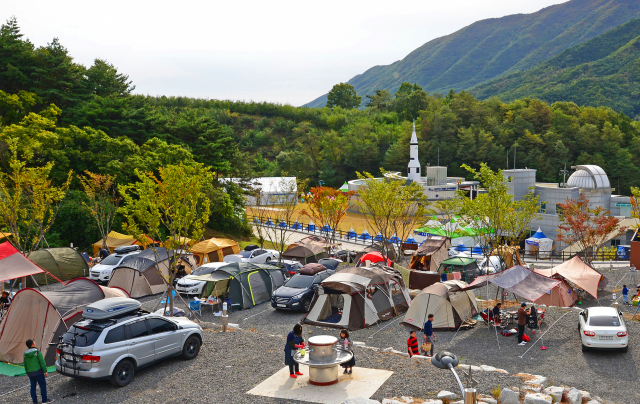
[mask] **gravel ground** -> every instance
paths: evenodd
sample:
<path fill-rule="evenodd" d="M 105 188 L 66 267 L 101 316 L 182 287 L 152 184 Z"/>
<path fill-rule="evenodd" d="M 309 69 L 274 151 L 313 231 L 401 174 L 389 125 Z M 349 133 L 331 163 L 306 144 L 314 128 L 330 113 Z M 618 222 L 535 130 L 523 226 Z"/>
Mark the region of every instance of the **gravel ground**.
<path fill-rule="evenodd" d="M 283 367 L 283 350 L 286 335 L 304 314 L 276 311 L 266 303 L 251 309 L 230 314 L 229 322 L 240 324 L 241 330 L 227 333 L 207 331 L 200 355 L 194 361 L 184 361 L 178 358 L 170 359 L 139 372 L 128 387 L 115 389 L 107 382 L 78 381 L 59 375 L 50 376 L 48 383 L 50 395 L 59 402 L 77 403 L 112 402 L 137 403 L 162 401 L 167 402 L 283 403 L 292 401 L 245 395 L 247 391 Z M 601 351 L 582 353 L 577 328 L 577 311 L 573 309 L 548 309 L 542 331 L 558 321 L 545 336 L 546 351 L 539 350 L 537 345 L 520 358 L 533 343 L 525 347 L 518 346 L 514 337 L 496 337 L 494 332 L 480 326 L 468 331 L 438 333 L 437 350 L 447 349 L 457 354 L 463 363 L 478 365 L 484 364 L 507 370 L 511 376 L 493 372 L 476 374 L 480 392 L 485 394 L 495 387 L 519 386 L 519 380 L 511 375 L 521 372 L 547 376 L 552 384 L 576 387 L 615 403 L 640 403 L 640 393 L 637 389 L 637 363 L 640 359 L 640 322 L 626 321 L 630 336 L 630 347 L 627 353 Z M 395 372 L 372 398 L 377 399 L 404 396 L 432 398 L 441 390 L 457 391 L 455 380 L 448 372 L 436 368 L 427 362 L 412 360 L 396 355 L 358 348 L 356 358 L 358 366 L 391 370 Z M 352 333 L 352 338 L 378 348 L 392 347 L 405 352 L 408 332 L 397 320 Z M 11 391 L 29 384 L 26 377 L 0 377 L 0 402 L 21 403 L 29 400 L 28 388 Z M 582 307 L 611 304 L 614 290 L 619 298 L 621 286 L 614 286 L 628 271 L 603 271 L 610 280 L 607 290 L 600 293 L 600 302 L 590 299 L 584 301 Z M 337 330 L 304 326 L 304 336 L 323 334 L 337 335 Z M 219 322 L 208 307 L 203 309 L 203 321 Z M 159 296 L 141 299 L 145 308 L 152 309 Z M 622 312 L 633 313 L 635 308 L 621 306 Z M 489 288 L 489 296 L 495 296 L 495 289 Z M 487 294 L 484 288 L 479 294 Z"/>

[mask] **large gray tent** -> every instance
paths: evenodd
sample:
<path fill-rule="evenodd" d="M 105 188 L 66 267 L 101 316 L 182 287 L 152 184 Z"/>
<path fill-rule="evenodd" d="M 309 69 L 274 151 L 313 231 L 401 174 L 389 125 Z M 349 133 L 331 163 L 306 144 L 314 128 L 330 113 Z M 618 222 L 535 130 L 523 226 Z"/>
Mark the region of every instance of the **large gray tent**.
<path fill-rule="evenodd" d="M 162 293 L 167 290 L 167 285 L 163 277 L 168 280 L 171 260 L 174 254 L 173 250 L 169 251 L 163 247 L 156 247 L 154 253 L 153 249 L 147 249 L 138 254 L 129 256 L 114 269 L 108 287 L 118 287 L 127 291 L 133 298 L 137 298 L 155 294 Z"/>
<path fill-rule="evenodd" d="M 0 360 L 9 362 L 22 363 L 25 347 L 25 341 L 32 338 L 42 351 L 48 366 L 53 365 L 56 347 L 47 345 L 52 342 L 57 342 L 57 338 L 68 330 L 70 326 L 80 319 L 85 306 L 102 299 L 113 297 L 129 297 L 124 291 L 117 288 L 102 287 L 87 278 L 79 278 L 70 281 L 65 285 L 55 290 L 42 292 L 29 288 L 22 289 L 15 296 L 8 312 L 0 324 Z"/>

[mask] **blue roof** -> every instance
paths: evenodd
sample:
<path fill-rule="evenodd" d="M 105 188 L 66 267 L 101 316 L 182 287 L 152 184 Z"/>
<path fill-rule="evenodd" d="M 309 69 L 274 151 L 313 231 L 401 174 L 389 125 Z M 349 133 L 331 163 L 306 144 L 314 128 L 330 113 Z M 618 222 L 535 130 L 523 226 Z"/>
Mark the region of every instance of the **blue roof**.
<path fill-rule="evenodd" d="M 548 238 L 541 230 L 540 227 L 537 232 L 529 238 L 543 239 Z"/>

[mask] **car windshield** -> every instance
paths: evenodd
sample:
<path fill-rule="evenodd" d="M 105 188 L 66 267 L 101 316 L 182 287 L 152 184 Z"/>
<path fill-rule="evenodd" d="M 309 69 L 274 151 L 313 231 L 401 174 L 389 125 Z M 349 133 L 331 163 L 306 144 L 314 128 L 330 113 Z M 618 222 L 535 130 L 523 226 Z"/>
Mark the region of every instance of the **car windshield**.
<path fill-rule="evenodd" d="M 104 265 L 117 265 L 122 257 L 121 255 L 110 255 L 103 260 L 100 263 Z"/>
<path fill-rule="evenodd" d="M 243 258 L 250 258 L 251 256 L 252 251 L 241 251 L 241 252 L 237 254 Z"/>
<path fill-rule="evenodd" d="M 75 346 L 79 347 L 83 347 L 92 346 L 101 334 L 101 330 L 85 329 L 73 326 L 64 334 L 62 339 L 63 343 L 72 344 L 72 340 L 75 336 Z"/>
<path fill-rule="evenodd" d="M 296 274 L 289 279 L 286 283 L 286 287 L 295 288 L 305 289 L 309 287 L 313 282 L 315 276 Z"/>
<path fill-rule="evenodd" d="M 612 316 L 594 316 L 590 317 L 589 321 L 589 325 L 593 326 L 604 327 L 611 326 L 615 327 L 620 326 L 620 321 L 618 316 Z"/>
<path fill-rule="evenodd" d="M 202 266 L 197 268 L 190 273 L 193 275 L 204 275 L 213 273 L 216 269 L 216 267 L 206 266 Z"/>

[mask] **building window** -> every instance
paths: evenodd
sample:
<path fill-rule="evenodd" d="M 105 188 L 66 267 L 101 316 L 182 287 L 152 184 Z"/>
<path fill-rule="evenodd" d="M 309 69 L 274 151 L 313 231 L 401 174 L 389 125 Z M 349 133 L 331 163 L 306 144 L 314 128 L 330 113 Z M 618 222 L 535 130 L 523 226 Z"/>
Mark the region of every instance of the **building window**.
<path fill-rule="evenodd" d="M 420 169 L 419 166 L 416 170 L 416 173 L 420 173 Z"/>
<path fill-rule="evenodd" d="M 538 213 L 543 214 L 547 213 L 546 212 L 547 204 L 547 202 L 541 202 L 540 204 L 540 208 Z"/>
<path fill-rule="evenodd" d="M 616 239 L 612 239 L 614 240 L 611 240 L 611 245 L 612 247 L 621 245 L 621 240 Z"/>

